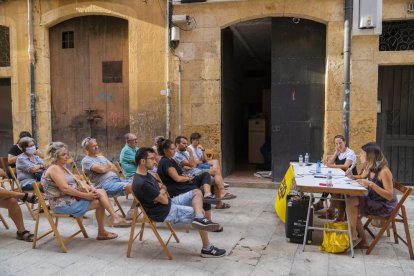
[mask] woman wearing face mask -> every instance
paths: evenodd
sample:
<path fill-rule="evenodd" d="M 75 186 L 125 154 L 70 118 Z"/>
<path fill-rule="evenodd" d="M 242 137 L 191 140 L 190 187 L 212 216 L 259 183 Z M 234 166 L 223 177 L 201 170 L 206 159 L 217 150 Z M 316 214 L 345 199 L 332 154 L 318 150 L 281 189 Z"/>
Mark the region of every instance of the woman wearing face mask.
<path fill-rule="evenodd" d="M 40 157 L 35 154 L 36 150 L 36 147 L 33 139 L 29 137 L 25 137 L 19 140 L 19 146 L 22 150 L 23 154 L 19 155 L 16 162 L 16 169 L 17 179 L 19 180 L 22 190 L 33 190 L 33 182 L 39 181 L 41 180 L 41 176 L 45 168 L 44 165 L 44 161 Z"/>

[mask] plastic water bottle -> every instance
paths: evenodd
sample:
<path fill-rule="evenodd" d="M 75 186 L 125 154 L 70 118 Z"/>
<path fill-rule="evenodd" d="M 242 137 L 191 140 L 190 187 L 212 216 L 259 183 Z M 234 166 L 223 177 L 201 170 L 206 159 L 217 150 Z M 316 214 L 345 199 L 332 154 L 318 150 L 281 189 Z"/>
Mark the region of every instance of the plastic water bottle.
<path fill-rule="evenodd" d="M 305 155 L 305 165 L 308 165 L 309 163 L 309 155 L 307 152 Z"/>
<path fill-rule="evenodd" d="M 332 187 L 333 186 L 332 179 L 332 171 L 328 171 L 328 173 L 326 177 L 326 183 L 328 187 Z"/>
<path fill-rule="evenodd" d="M 320 174 L 321 172 L 321 162 L 322 161 L 318 160 L 316 166 L 316 174 Z"/>
<path fill-rule="evenodd" d="M 301 155 L 299 155 L 299 166 L 303 166 L 303 156 Z"/>

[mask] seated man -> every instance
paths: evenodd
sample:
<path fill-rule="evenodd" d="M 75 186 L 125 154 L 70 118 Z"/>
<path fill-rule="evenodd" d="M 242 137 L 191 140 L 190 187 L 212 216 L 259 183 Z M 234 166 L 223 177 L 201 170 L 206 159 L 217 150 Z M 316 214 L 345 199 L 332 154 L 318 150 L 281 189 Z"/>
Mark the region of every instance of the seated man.
<path fill-rule="evenodd" d="M 208 161 L 206 156 L 204 147 L 200 144 L 201 135 L 200 134 L 196 132 L 197 133 L 192 133 L 190 136 L 190 144 L 188 147 L 192 150 L 197 166 L 197 168 L 210 170 L 210 174 L 222 178 L 221 173 L 221 167 L 218 160 L 215 159 Z M 225 188 L 229 187 L 229 184 L 225 183 L 224 184 Z"/>
<path fill-rule="evenodd" d="M 201 252 L 201 257 L 223 257 L 226 253 L 225 249 L 220 249 L 210 244 L 207 231 L 216 231 L 220 229 L 220 225 L 211 221 L 204 216 L 202 192 L 198 189 L 194 189 L 179 195 L 171 199 L 168 196 L 166 188 L 163 184 L 158 182 L 148 171 L 152 169 L 154 164 L 155 154 L 153 148 L 142 148 L 137 152 L 135 160 L 138 167 L 133 180 L 133 184 L 132 188 L 134 193 L 151 219 L 158 222 L 162 222 L 167 221 L 176 224 L 187 224 L 191 223 L 194 228 L 198 229 L 203 245 Z"/>
<path fill-rule="evenodd" d="M 9 191 L 4 189 L 0 187 L 0 208 L 4 208 L 8 209 L 9 216 L 15 224 L 17 229 L 16 239 L 31 242 L 33 241 L 33 234 L 26 230 L 24 225 L 22 213 L 17 201 L 18 200 L 26 201 L 30 203 L 36 203 L 36 196 L 32 194 Z"/>
<path fill-rule="evenodd" d="M 192 148 L 188 147 L 187 137 L 182 136 L 178 136 L 175 140 L 176 151 L 173 158 L 183 169 L 184 172 L 183 175 L 191 176 L 195 176 L 200 174 L 204 171 L 197 167 L 196 161 L 193 153 Z M 217 199 L 226 200 L 233 199 L 237 197 L 230 193 L 225 191 L 223 177 L 222 179 L 221 173 L 219 173 L 213 168 L 209 170 L 210 175 L 214 177 L 215 187 L 216 187 L 215 192 Z M 216 207 L 216 209 L 222 209 L 231 208 L 230 204 L 219 202 Z"/>
<path fill-rule="evenodd" d="M 131 133 L 127 133 L 124 137 L 126 141 L 125 145 L 122 149 L 120 153 L 119 161 L 121 165 L 123 173 L 124 173 L 125 177 L 129 179 L 130 178 L 135 174 L 137 166 L 135 163 L 135 155 L 139 148 L 138 149 L 137 142 L 137 137 L 135 134 Z"/>
<path fill-rule="evenodd" d="M 113 197 L 125 195 L 125 192 L 130 193 L 132 192 L 131 185 L 128 180 L 124 180 L 120 179 L 116 173 L 117 169 L 116 166 L 105 157 L 103 156 L 98 156 L 99 148 L 96 139 L 90 137 L 86 137 L 82 142 L 82 147 L 86 150 L 87 154 L 82 160 L 82 169 L 85 174 L 91 181 L 95 188 L 100 189 L 104 189 L 107 193 L 109 197 Z M 128 212 L 126 219 L 132 216 L 134 204 L 132 204 L 131 208 Z"/>

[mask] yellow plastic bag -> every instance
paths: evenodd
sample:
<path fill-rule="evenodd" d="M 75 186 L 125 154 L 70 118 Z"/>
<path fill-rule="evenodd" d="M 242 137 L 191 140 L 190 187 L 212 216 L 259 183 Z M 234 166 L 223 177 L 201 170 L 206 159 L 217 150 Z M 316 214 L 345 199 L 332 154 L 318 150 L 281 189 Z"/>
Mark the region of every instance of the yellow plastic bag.
<path fill-rule="evenodd" d="M 323 242 L 320 248 L 321 251 L 325 251 L 331 253 L 341 253 L 346 251 L 350 245 L 348 233 L 346 232 L 336 232 L 329 229 L 346 230 L 348 229 L 347 223 L 343 222 L 328 222 L 324 223 Z"/>

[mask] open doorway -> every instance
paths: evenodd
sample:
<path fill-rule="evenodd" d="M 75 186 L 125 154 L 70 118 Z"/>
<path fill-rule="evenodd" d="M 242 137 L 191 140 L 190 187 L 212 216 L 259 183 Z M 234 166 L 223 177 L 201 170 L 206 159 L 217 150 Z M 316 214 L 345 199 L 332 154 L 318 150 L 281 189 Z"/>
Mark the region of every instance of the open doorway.
<path fill-rule="evenodd" d="M 0 78 L 0 119 L 1 117 L 0 124 L 0 156 L 7 156 L 8 151 L 13 144 L 13 136 L 12 113 L 11 88 L 11 78 Z"/>
<path fill-rule="evenodd" d="M 252 20 L 235 24 L 222 30 L 222 147 L 223 175 L 238 173 L 253 175 L 257 170 L 272 170 L 273 180 L 280 181 L 291 160 L 297 160 L 299 154 L 310 153 L 312 160 L 319 159 L 322 153 L 324 116 L 326 40 L 326 25 L 317 22 L 300 18 L 279 17 Z"/>
<path fill-rule="evenodd" d="M 271 18 L 263 18 L 235 24 L 222 30 L 222 140 L 223 174 L 228 175 L 237 172 L 252 175 L 256 169 L 270 170 L 270 163 L 266 165 L 259 149 L 264 145 L 266 138 L 270 133 L 271 101 L 270 97 L 271 79 L 271 30 L 272 22 Z"/>

